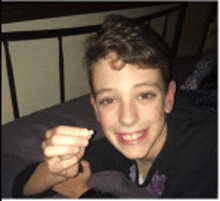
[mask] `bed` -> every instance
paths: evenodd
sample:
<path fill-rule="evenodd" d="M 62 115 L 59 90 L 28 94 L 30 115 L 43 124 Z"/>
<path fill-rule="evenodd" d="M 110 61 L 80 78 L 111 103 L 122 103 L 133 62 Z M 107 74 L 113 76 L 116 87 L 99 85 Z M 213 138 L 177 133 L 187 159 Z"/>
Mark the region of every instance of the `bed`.
<path fill-rule="evenodd" d="M 100 28 L 100 25 L 93 25 L 95 26 L 77 27 L 66 29 L 49 30 L 22 32 L 10 32 L 2 34 L 2 42 L 4 44 L 7 70 L 14 116 L 15 120 L 2 126 L 2 198 L 11 198 L 11 189 L 13 180 L 18 173 L 27 165 L 43 159 L 43 153 L 41 147 L 41 142 L 43 141 L 45 133 L 48 129 L 61 125 L 79 126 L 94 129 L 96 132 L 92 140 L 94 141 L 103 137 L 101 128 L 95 117 L 93 109 L 90 103 L 90 94 L 88 93 L 79 97 L 66 101 L 64 94 L 65 89 L 64 84 L 64 67 L 65 69 L 62 46 L 62 37 L 70 35 L 76 35 L 95 32 Z M 19 106 L 17 100 L 13 70 L 13 64 L 10 57 L 10 52 L 8 45 L 11 41 L 15 41 L 50 38 L 58 38 L 59 44 L 58 48 L 59 54 L 59 76 L 60 98 L 60 103 L 53 106 L 22 117 L 19 114 Z M 177 103 L 187 107 L 188 103 L 199 108 L 204 108 L 217 116 L 217 52 L 214 50 L 208 51 L 198 55 L 188 56 L 179 58 L 175 58 L 183 25 L 184 16 L 186 9 L 186 5 L 184 3 L 174 8 L 165 10 L 148 15 L 139 18 L 149 24 L 154 19 L 162 16 L 166 16 L 162 32 L 164 38 L 168 29 L 167 24 L 169 14 L 179 9 L 179 14 L 175 29 L 175 33 L 173 37 L 172 48 L 174 53 L 172 67 L 174 77 L 177 81 L 178 87 Z"/>

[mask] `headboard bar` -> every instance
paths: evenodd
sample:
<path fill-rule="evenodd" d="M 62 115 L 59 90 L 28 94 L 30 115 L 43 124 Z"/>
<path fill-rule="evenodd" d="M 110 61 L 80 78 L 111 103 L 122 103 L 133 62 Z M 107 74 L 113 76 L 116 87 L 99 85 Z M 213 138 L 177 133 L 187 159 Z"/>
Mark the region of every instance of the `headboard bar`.
<path fill-rule="evenodd" d="M 60 102 L 63 103 L 65 102 L 65 90 L 64 75 L 64 61 L 63 56 L 62 41 L 62 37 L 58 37 L 59 45 L 59 71 L 60 87 Z"/>
<path fill-rule="evenodd" d="M 144 21 L 146 21 L 158 18 L 162 16 L 166 16 L 164 15 L 171 13 L 175 11 L 183 9 L 182 8 L 182 4 L 184 3 L 181 3 L 181 5 L 167 9 L 166 9 L 162 11 L 161 11 L 148 15 L 137 18 L 136 19 Z"/>
<path fill-rule="evenodd" d="M 13 41 L 28 40 L 36 39 L 53 38 L 76 35 L 82 34 L 86 34 L 98 31 L 100 29 L 101 25 L 93 25 L 91 26 L 80 27 L 70 28 L 58 29 L 52 30 L 34 31 L 24 31 L 12 32 L 2 33 L 2 37 L 1 40 Z"/>
<path fill-rule="evenodd" d="M 7 41 L 3 41 L 4 46 L 5 48 L 6 64 L 7 68 L 7 72 L 9 84 L 10 91 L 12 103 L 13 108 L 14 118 L 16 119 L 20 118 L 18 106 L 17 96 L 16 91 L 14 79 L 14 77 L 12 65 L 9 51 L 9 43 Z"/>
<path fill-rule="evenodd" d="M 165 21 L 163 29 L 162 38 L 165 39 L 166 37 L 167 28 L 169 16 L 169 13 L 167 14 L 166 15 Z"/>
<path fill-rule="evenodd" d="M 172 56 L 174 59 L 177 53 L 178 49 L 178 47 L 182 31 L 184 19 L 185 19 L 185 15 L 188 3 L 182 3 L 181 9 L 178 17 L 176 28 L 175 31 L 176 29 L 174 36 L 172 48 L 173 54 L 172 52 Z"/>

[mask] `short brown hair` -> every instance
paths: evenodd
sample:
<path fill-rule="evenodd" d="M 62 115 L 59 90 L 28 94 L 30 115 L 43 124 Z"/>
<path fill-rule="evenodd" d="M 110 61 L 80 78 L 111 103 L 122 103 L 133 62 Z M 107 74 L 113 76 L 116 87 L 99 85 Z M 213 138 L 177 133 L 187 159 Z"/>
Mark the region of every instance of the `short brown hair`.
<path fill-rule="evenodd" d="M 160 68 L 162 74 L 164 79 L 165 87 L 166 92 L 171 79 L 169 66 L 170 68 L 169 56 L 170 50 L 167 44 L 162 40 L 160 36 L 147 25 L 142 22 L 119 15 L 109 15 L 105 19 L 101 29 L 96 33 L 88 38 L 86 42 L 85 63 L 88 73 L 90 86 L 93 93 L 92 76 L 92 66 L 96 63 L 101 59 L 105 59 L 110 53 L 115 52 L 117 56 L 117 60 L 122 60 L 123 65 L 127 63 L 136 65 L 141 68 Z M 115 66 L 114 63 L 115 59 L 112 63 L 112 69 L 120 70 L 124 66 Z"/>

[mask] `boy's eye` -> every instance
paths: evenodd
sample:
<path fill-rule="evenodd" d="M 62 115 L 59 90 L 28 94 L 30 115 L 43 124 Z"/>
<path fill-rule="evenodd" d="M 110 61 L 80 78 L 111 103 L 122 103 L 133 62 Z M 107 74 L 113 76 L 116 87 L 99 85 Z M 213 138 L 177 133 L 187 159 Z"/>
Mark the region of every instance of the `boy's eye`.
<path fill-rule="evenodd" d="M 151 93 L 143 93 L 139 95 L 138 98 L 140 100 L 149 100 L 153 99 L 156 95 L 157 94 Z"/>
<path fill-rule="evenodd" d="M 104 105 L 108 105 L 115 102 L 115 100 L 110 98 L 105 98 L 107 99 L 104 99 L 100 101 L 99 100 L 99 104 Z"/>

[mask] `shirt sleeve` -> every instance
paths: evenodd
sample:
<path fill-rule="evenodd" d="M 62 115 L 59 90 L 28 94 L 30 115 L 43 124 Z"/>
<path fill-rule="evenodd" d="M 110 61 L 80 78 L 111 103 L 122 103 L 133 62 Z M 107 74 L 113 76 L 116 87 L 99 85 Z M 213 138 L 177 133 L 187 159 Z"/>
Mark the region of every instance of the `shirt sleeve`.
<path fill-rule="evenodd" d="M 40 163 L 39 161 L 38 163 L 34 163 L 28 166 L 17 175 L 13 182 L 12 189 L 12 196 L 15 198 L 42 198 L 51 197 L 57 193 L 51 189 L 48 190 L 42 193 L 34 195 L 25 196 L 22 194 L 23 190 L 23 189 L 26 183 L 34 172 L 37 167 Z"/>

